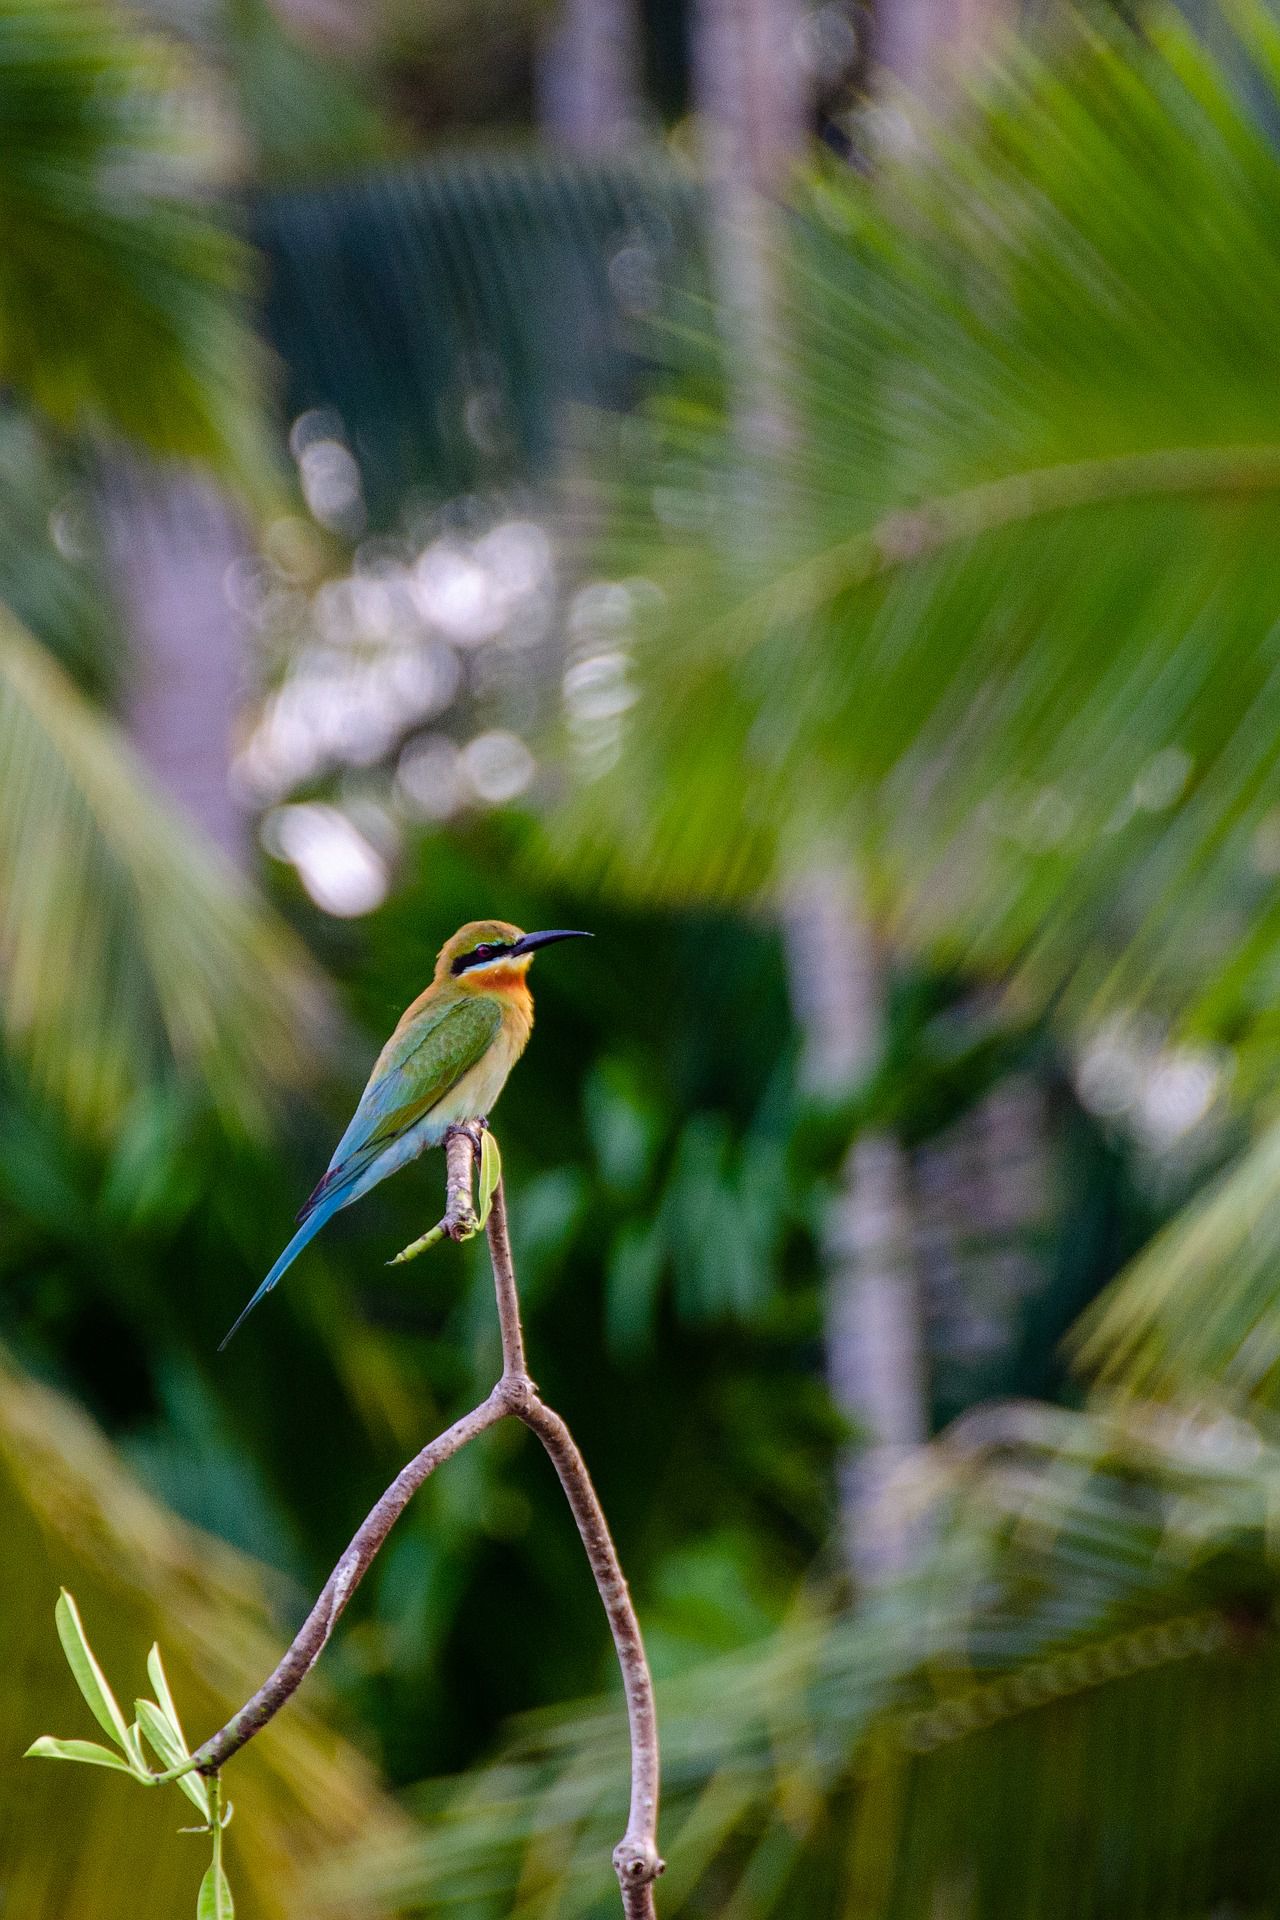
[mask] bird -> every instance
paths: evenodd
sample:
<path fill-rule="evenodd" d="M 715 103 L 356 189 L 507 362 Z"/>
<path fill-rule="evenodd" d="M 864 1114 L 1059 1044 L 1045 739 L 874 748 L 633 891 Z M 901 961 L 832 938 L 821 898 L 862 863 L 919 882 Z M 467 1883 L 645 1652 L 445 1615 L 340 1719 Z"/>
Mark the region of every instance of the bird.
<path fill-rule="evenodd" d="M 467 922 L 441 946 L 430 985 L 408 1006 L 375 1063 L 362 1097 L 325 1173 L 298 1216 L 299 1227 L 219 1346 L 220 1352 L 328 1220 L 427 1149 L 441 1144 L 449 1130 L 485 1120 L 529 1040 L 533 1022 L 533 1003 L 526 977 L 536 950 L 553 943 L 592 936 L 580 930 L 556 929 L 527 933 L 500 919 Z"/>

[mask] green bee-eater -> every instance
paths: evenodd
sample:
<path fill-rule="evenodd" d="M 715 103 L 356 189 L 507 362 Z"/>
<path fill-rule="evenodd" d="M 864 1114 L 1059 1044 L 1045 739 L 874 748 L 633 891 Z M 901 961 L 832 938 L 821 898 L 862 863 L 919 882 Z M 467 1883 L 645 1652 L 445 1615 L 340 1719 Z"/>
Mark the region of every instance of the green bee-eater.
<path fill-rule="evenodd" d="M 223 1348 L 260 1300 L 272 1290 L 300 1252 L 331 1217 L 429 1147 L 439 1145 L 449 1129 L 486 1118 L 530 1037 L 534 1005 L 525 979 L 535 950 L 552 942 L 591 936 L 571 929 L 527 933 L 496 919 L 465 924 L 440 950 L 431 983 L 406 1010 L 377 1061 L 355 1113 L 326 1172 L 299 1215 L 299 1228 L 223 1341 Z"/>

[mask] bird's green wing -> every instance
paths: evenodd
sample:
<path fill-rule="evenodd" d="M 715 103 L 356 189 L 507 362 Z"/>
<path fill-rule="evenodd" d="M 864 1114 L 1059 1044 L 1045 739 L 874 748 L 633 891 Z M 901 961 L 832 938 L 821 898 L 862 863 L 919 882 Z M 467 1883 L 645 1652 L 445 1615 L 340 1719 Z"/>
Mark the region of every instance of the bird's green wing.
<path fill-rule="evenodd" d="M 335 1187 L 351 1185 L 378 1154 L 429 1112 L 483 1056 L 501 1026 L 502 1009 L 495 1001 L 469 995 L 439 1004 L 428 1003 L 386 1046 L 325 1174 L 300 1215 L 303 1220 Z"/>

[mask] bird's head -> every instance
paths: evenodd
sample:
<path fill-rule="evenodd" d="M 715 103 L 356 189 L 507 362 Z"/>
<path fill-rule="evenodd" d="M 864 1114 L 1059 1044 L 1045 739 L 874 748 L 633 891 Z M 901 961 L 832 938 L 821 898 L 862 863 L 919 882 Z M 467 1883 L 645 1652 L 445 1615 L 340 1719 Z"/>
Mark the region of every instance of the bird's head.
<path fill-rule="evenodd" d="M 550 930 L 525 934 L 512 924 L 496 920 L 468 922 L 443 945 L 436 962 L 435 980 L 476 988 L 497 986 L 521 982 L 537 949 L 565 939 L 593 937 L 577 930 Z"/>

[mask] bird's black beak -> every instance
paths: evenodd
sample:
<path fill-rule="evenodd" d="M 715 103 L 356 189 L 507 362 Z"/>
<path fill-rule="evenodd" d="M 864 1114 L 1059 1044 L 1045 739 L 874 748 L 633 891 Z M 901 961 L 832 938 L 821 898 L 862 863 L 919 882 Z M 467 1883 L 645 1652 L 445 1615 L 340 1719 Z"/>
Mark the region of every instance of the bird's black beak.
<path fill-rule="evenodd" d="M 532 952 L 544 946 L 569 939 L 594 937 L 591 933 L 578 930 L 546 930 L 523 935 L 513 946 L 511 950 L 513 956 Z"/>

